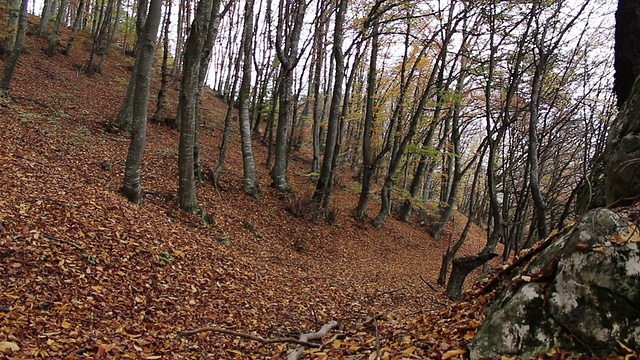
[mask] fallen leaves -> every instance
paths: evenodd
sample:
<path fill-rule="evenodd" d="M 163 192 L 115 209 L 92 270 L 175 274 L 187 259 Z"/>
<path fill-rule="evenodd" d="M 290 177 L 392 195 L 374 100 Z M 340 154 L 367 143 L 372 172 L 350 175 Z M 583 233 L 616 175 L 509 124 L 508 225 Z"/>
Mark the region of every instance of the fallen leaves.
<path fill-rule="evenodd" d="M 1 342 L 0 343 L 0 352 L 9 355 L 14 352 L 20 350 L 20 347 L 15 342 L 7 341 L 3 341 Z"/>
<path fill-rule="evenodd" d="M 419 229 L 391 219 L 380 230 L 362 229 L 348 216 L 339 217 L 335 226 L 310 223 L 287 214 L 278 193 L 265 186 L 260 203 L 243 193 L 240 150 L 237 143 L 232 144 L 219 191 L 208 185 L 199 189 L 199 200 L 214 217 L 217 225 L 208 226 L 179 210 L 175 201 L 177 132 L 166 127 L 150 124 L 142 186 L 154 192 L 146 195 L 142 207 L 129 203 L 119 193 L 128 142 L 126 134 L 106 132 L 103 123 L 115 117 L 123 90 L 106 80 L 129 77 L 126 66 L 133 59 L 114 55 L 115 63 L 105 64 L 103 77 L 78 76 L 75 65 L 85 60 L 80 50 L 69 57 L 44 58 L 40 51 L 25 53 L 16 74 L 12 102 L 1 108 L 0 201 L 0 352 L 16 358 L 76 358 L 81 356 L 111 358 L 282 358 L 290 348 L 282 344 L 264 345 L 226 335 L 183 338 L 176 334 L 182 329 L 215 325 L 271 337 L 296 337 L 336 318 L 345 324 L 341 336 L 322 349 L 308 350 L 307 354 L 317 359 L 364 358 L 380 355 L 381 359 L 434 358 L 465 345 L 477 325 L 463 314 L 438 312 L 447 301 L 419 280 L 419 275 L 435 279 L 445 245 L 435 242 Z M 207 91 L 203 113 L 211 125 L 201 127 L 199 137 L 205 161 L 214 158 L 220 131 L 214 123 L 222 118 L 221 102 Z M 333 204 L 346 215 L 357 200 L 354 191 L 337 189 Z M 291 185 L 299 195 L 314 191 L 306 176 L 292 176 Z M 291 160 L 292 173 L 306 174 L 308 162 Z M 56 78 L 42 83 L 38 69 L 47 68 Z M 482 244 L 471 239 L 462 252 L 475 253 Z M 257 163 L 266 161 L 266 148 L 256 145 Z M 267 168 L 257 168 L 262 184 L 270 182 Z M 428 320 L 416 320 L 416 315 L 435 307 Z M 34 48 L 42 46 L 41 39 L 29 38 Z M 481 311 L 468 302 L 464 311 Z M 437 344 L 450 343 L 445 351 Z M 27 64 L 41 62 L 37 69 Z M 296 244 L 304 244 L 299 253 Z"/>

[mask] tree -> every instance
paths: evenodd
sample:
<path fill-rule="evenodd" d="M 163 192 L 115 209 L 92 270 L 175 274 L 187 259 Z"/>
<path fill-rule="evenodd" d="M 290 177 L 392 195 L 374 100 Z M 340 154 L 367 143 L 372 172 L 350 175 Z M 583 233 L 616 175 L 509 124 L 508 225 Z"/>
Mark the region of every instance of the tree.
<path fill-rule="evenodd" d="M 293 71 L 299 60 L 298 47 L 304 21 L 307 4 L 306 0 L 280 0 L 276 45 L 277 56 L 280 63 L 278 94 L 278 102 L 279 106 L 275 147 L 275 160 L 273 168 L 270 173 L 272 181 L 271 186 L 280 191 L 290 191 L 287 179 L 288 157 L 288 144 L 290 124 L 293 108 Z"/>
<path fill-rule="evenodd" d="M 164 106 L 166 95 L 166 89 L 168 82 L 168 67 L 169 45 L 169 36 L 171 12 L 173 0 L 168 0 L 165 13 L 163 31 L 163 53 L 161 69 L 161 85 L 158 93 L 155 111 L 151 119 L 156 122 L 161 122 L 162 120 Z"/>
<path fill-rule="evenodd" d="M 621 111 L 610 129 L 605 152 L 605 193 L 606 201 L 609 206 L 630 204 L 640 199 L 640 143 L 640 84 L 638 80 L 640 59 L 637 51 L 640 47 L 640 37 L 636 31 L 640 26 L 640 19 L 637 12 L 640 6 L 637 1 L 629 0 L 619 0 L 617 14 L 615 56 L 616 54 L 615 90 L 618 97 L 618 105 Z M 630 89 L 631 78 L 635 81 Z"/>
<path fill-rule="evenodd" d="M 149 93 L 149 84 L 155 49 L 157 32 L 161 17 L 162 0 L 151 0 L 145 24 L 139 38 L 138 66 L 132 76 L 136 77 L 133 99 L 134 106 L 131 131 L 131 138 L 125 166 L 124 179 L 124 184 L 121 190 L 123 195 L 136 204 L 140 204 L 142 199 L 141 174 L 141 167 L 146 139 L 147 117 L 147 108 Z"/>
<path fill-rule="evenodd" d="M 240 110 L 239 119 L 239 123 L 242 147 L 243 165 L 243 187 L 246 192 L 256 198 L 260 198 L 260 191 L 255 172 L 255 166 L 252 148 L 251 138 L 251 118 L 249 110 L 252 60 L 253 15 L 253 0 L 246 0 L 245 5 L 244 24 L 242 44 L 242 80 L 239 91 L 238 104 Z"/>
<path fill-rule="evenodd" d="M 85 0 L 79 0 L 78 5 L 73 23 L 71 31 L 72 33 L 71 37 L 69 38 L 65 47 L 62 53 L 68 56 L 72 48 L 74 42 L 80 29 L 83 18 L 83 14 L 84 10 Z"/>
<path fill-rule="evenodd" d="M 10 0 L 8 5 L 9 7 L 8 11 L 9 11 L 6 29 L 8 33 L 4 39 L 2 45 L 2 52 L 6 54 L 10 54 L 12 52 L 16 39 L 18 31 L 18 24 L 19 18 L 20 8 L 22 1 L 20 0 Z"/>
<path fill-rule="evenodd" d="M 45 49 L 45 53 L 50 56 L 53 56 L 55 52 L 55 47 L 56 47 L 59 28 L 61 24 L 64 20 L 64 17 L 67 5 L 67 0 L 61 0 L 59 6 L 56 18 L 53 29 L 50 35 L 49 42 L 47 48 Z"/>
<path fill-rule="evenodd" d="M 194 166 L 194 153 L 196 142 L 196 112 L 199 78 L 203 50 L 209 27 L 214 1 L 200 0 L 198 4 L 189 35 L 187 39 L 184 55 L 184 66 L 179 103 L 180 121 L 180 140 L 178 160 L 179 177 L 178 201 L 181 208 L 187 212 L 196 214 L 202 210 L 197 202 L 195 185 Z"/>
<path fill-rule="evenodd" d="M 36 37 L 42 37 L 46 32 L 48 26 L 50 14 L 54 5 L 55 0 L 45 0 L 43 4 L 42 13 L 41 11 L 40 21 L 36 33 Z"/>
<path fill-rule="evenodd" d="M 134 102 L 134 98 L 137 76 L 131 76 L 127 88 L 123 103 L 115 122 L 121 129 L 129 130 L 132 124 Z M 132 72 L 136 73 L 138 70 L 140 56 L 139 55 L 140 47 L 138 46 L 146 20 L 147 15 L 147 11 L 149 4 L 149 0 L 139 0 L 136 13 L 137 13 L 136 24 L 136 39 L 138 39 L 136 43 L 135 52 L 136 55 Z"/>
<path fill-rule="evenodd" d="M 343 44 L 343 27 L 345 19 L 345 14 L 347 10 L 347 0 L 341 0 L 337 1 L 337 9 L 335 18 L 334 39 L 332 47 L 332 54 L 335 65 L 335 76 L 329 112 L 325 148 L 322 164 L 315 191 L 312 199 L 316 207 L 320 207 L 327 203 L 331 193 L 331 175 L 335 169 L 336 145 L 338 136 L 339 124 L 341 120 L 341 110 L 343 85 L 345 74 L 345 62 L 342 48 Z"/>
<path fill-rule="evenodd" d="M 24 43 L 28 18 L 27 10 L 28 0 L 22 0 L 19 16 L 17 36 L 10 56 L 6 63 L 0 83 L 0 96 L 6 96 L 9 91 L 14 72 L 22 51 Z"/>

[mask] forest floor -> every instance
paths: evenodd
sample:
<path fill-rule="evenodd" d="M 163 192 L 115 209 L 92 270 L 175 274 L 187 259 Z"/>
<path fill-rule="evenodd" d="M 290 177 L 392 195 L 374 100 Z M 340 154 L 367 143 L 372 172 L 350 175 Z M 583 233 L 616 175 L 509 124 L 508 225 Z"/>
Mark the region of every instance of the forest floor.
<path fill-rule="evenodd" d="M 262 193 L 261 201 L 245 194 L 241 185 L 242 168 L 237 127 L 235 122 L 220 188 L 215 189 L 207 178 L 205 186 L 198 189 L 198 201 L 216 222 L 212 226 L 180 211 L 176 203 L 178 131 L 165 125 L 149 123 L 142 178 L 143 188 L 148 191 L 141 206 L 134 205 L 119 194 L 129 141 L 127 135 L 108 126 L 116 116 L 125 92 L 133 60 L 114 49 L 107 59 L 103 73 L 87 76 L 79 69 L 88 58 L 89 40 L 81 37 L 68 58 L 58 52 L 52 59 L 44 54 L 45 41 L 30 35 L 13 80 L 9 99 L 0 100 L 0 295 L 0 358 L 216 358 L 220 359 L 283 358 L 296 345 L 288 343 L 264 344 L 244 337 L 205 332 L 187 338 L 177 333 L 209 325 L 266 338 L 293 337 L 316 331 L 333 319 L 340 325 L 330 333 L 323 348 L 306 350 L 309 358 L 464 358 L 465 346 L 481 322 L 482 300 L 473 302 L 449 303 L 441 288 L 434 288 L 442 256 L 449 240 L 455 241 L 466 219 L 458 214 L 439 242 L 430 237 L 423 227 L 388 218 L 379 230 L 359 224 L 350 214 L 357 201 L 356 182 L 345 174 L 332 197 L 338 215 L 335 224 L 307 221 L 291 214 L 299 200 L 311 196 L 314 185 L 308 178 L 311 158 L 305 152 L 292 157 L 288 176 L 296 198 L 285 196 L 270 188 L 265 144 L 253 142 Z M 208 90 L 202 105 L 202 125 L 198 131 L 207 175 L 216 164 L 226 105 Z M 476 254 L 485 244 L 484 231 L 475 227 L 460 254 Z M 169 116 L 176 113 L 176 83 L 167 104 Z M 155 72 L 151 92 L 155 97 L 159 84 L 159 73 Z M 369 215 L 374 216 L 380 205 L 373 199 Z M 148 104 L 152 114 L 155 101 Z"/>

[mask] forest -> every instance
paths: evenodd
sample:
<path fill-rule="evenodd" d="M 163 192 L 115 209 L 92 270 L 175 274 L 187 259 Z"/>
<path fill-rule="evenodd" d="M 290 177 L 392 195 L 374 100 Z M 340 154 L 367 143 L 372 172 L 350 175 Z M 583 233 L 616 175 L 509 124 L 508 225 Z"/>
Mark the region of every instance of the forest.
<path fill-rule="evenodd" d="M 637 155 L 612 160 L 612 126 L 618 118 L 633 118 L 638 36 L 620 28 L 638 29 L 635 1 L 579 0 L 511 1 L 477 0 L 277 0 L 8 0 L 0 2 L 2 138 L 2 192 L 8 195 L 0 203 L 0 267 L 4 273 L 0 306 L 0 353 L 12 358 L 361 358 L 469 358 L 467 346 L 480 326 L 496 281 L 567 233 L 590 208 L 634 205 L 638 199 Z M 550 348 L 546 358 L 564 358 L 571 354 Z M 625 210 L 637 224 L 634 210 Z M 629 356 L 638 352 L 623 346 Z"/>

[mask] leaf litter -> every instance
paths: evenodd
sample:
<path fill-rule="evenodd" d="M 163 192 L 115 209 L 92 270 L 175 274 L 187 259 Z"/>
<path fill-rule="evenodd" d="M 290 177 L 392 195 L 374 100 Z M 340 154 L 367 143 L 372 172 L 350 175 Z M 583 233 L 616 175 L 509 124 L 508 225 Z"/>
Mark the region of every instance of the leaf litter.
<path fill-rule="evenodd" d="M 294 203 L 270 188 L 265 147 L 256 141 L 255 152 L 263 197 L 259 202 L 242 192 L 242 162 L 236 133 L 228 151 L 227 166 L 218 190 L 209 185 L 198 189 L 199 202 L 216 222 L 211 227 L 177 209 L 177 131 L 150 122 L 141 181 L 146 192 L 142 207 L 129 203 L 119 194 L 129 138 L 108 125 L 116 117 L 127 81 L 109 81 L 128 78 L 131 59 L 113 51 L 102 76 L 87 77 L 78 71 L 90 46 L 89 40 L 79 41 L 71 56 L 46 57 L 40 50 L 45 43 L 29 35 L 25 52 L 15 74 L 10 99 L 0 100 L 0 119 L 4 131 L 0 133 L 0 272 L 0 358 L 124 358 L 147 359 L 173 358 L 280 359 L 295 347 L 282 343 L 264 345 L 250 339 L 222 334 L 201 333 L 193 337 L 181 337 L 178 332 L 211 325 L 264 338 L 294 337 L 317 330 L 332 319 L 340 323 L 325 346 L 305 351 L 310 359 L 365 359 L 460 358 L 466 355 L 466 345 L 482 322 L 482 310 L 490 295 L 475 296 L 454 304 L 425 285 L 419 277 L 435 280 L 446 243 L 433 241 L 424 230 L 389 218 L 380 230 L 361 226 L 348 215 L 358 196 L 346 183 L 340 184 L 332 198 L 339 215 L 334 225 L 297 218 L 287 211 Z M 215 163 L 225 105 L 214 93 L 206 92 L 203 104 L 203 123 L 198 132 L 207 172 Z M 312 193 L 314 184 L 308 180 L 309 154 L 303 152 L 291 160 L 289 180 L 300 200 Z M 483 245 L 483 232 L 476 228 L 460 254 L 475 254 Z M 460 215 L 450 230 L 453 237 L 465 220 Z M 175 100 L 166 112 L 175 117 Z M 159 79 L 154 79 L 151 94 L 157 91 Z"/>

